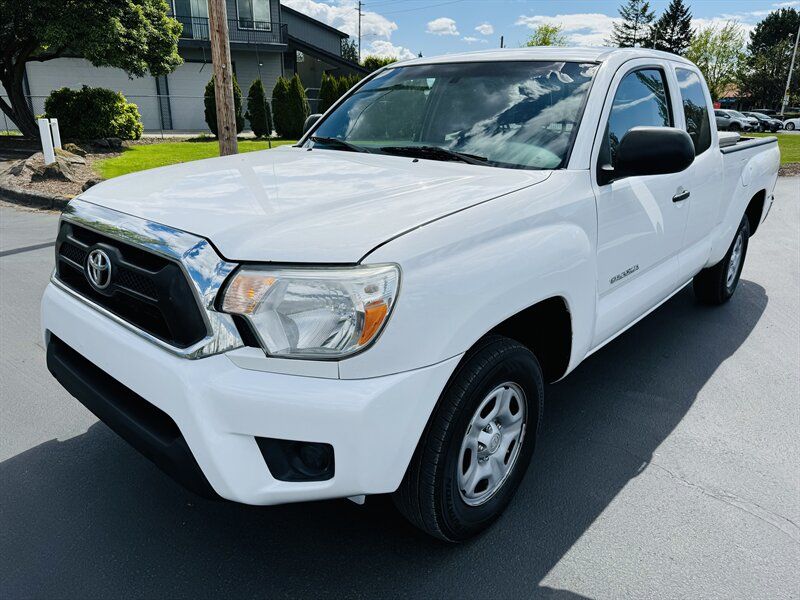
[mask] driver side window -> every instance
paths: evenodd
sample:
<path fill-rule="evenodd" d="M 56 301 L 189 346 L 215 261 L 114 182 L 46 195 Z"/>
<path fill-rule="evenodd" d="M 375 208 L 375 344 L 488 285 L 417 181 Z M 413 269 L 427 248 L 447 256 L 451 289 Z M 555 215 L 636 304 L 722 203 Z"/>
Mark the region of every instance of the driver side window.
<path fill-rule="evenodd" d="M 671 107 L 668 98 L 666 81 L 663 71 L 653 68 L 645 68 L 628 73 L 619 84 L 614 98 L 601 149 L 599 164 L 616 167 L 616 155 L 619 144 L 624 136 L 631 128 L 639 126 L 671 127 L 673 123 Z"/>

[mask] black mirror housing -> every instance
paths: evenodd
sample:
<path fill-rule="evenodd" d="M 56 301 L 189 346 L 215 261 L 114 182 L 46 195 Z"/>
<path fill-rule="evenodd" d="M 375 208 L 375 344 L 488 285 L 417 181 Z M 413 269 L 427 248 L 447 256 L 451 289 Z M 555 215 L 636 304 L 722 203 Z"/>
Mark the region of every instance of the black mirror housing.
<path fill-rule="evenodd" d="M 613 169 L 603 168 L 600 172 L 600 177 L 608 179 L 600 184 L 627 177 L 677 173 L 683 171 L 693 163 L 695 156 L 694 144 L 686 131 L 677 128 L 661 127 L 636 127 L 626 132 L 617 149 L 616 164 Z"/>
<path fill-rule="evenodd" d="M 322 116 L 322 114 L 310 114 L 306 119 L 303 126 L 303 135 L 305 135 L 316 123 Z"/>

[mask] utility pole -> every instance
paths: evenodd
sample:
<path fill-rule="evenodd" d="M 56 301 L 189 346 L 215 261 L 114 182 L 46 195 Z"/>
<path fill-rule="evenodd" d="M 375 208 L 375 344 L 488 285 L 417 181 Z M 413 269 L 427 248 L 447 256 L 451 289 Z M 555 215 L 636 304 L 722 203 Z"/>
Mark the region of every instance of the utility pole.
<path fill-rule="evenodd" d="M 360 0 L 358 2 L 358 62 L 361 63 L 361 35 L 362 5 L 362 1 Z"/>
<path fill-rule="evenodd" d="M 232 71 L 225 0 L 208 0 L 210 39 L 215 88 L 217 128 L 220 152 L 220 156 L 238 154 L 237 130 L 234 103 Z"/>
<path fill-rule="evenodd" d="M 504 47 L 504 36 L 501 36 L 500 41 L 500 48 L 503 49 Z"/>
<path fill-rule="evenodd" d="M 798 41 L 800 41 L 800 27 L 799 25 L 795 41 L 793 53 L 786 85 L 785 92 L 781 108 L 780 116 L 783 117 L 787 105 L 789 101 L 790 86 L 798 48 Z"/>

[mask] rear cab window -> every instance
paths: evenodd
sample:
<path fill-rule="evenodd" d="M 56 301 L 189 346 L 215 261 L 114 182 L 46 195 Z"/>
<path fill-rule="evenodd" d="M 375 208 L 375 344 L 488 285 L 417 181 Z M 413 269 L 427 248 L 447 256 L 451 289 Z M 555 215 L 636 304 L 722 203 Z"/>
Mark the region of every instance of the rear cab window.
<path fill-rule="evenodd" d="M 711 129 L 709 111 L 704 85 L 698 74 L 693 71 L 682 68 L 676 68 L 675 71 L 685 119 L 686 129 L 692 140 L 695 148 L 695 154 L 699 155 L 708 149 L 711 144 Z"/>

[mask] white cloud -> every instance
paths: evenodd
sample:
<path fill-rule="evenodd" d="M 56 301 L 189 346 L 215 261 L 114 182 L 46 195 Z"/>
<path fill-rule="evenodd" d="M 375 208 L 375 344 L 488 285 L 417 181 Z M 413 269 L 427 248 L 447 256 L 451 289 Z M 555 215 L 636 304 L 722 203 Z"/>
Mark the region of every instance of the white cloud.
<path fill-rule="evenodd" d="M 312 0 L 283 0 L 283 4 L 304 14 L 343 31 L 353 37 L 358 37 L 358 20 L 357 3 L 350 0 L 345 0 L 332 5 Z M 363 10 L 361 28 L 362 36 L 372 36 L 384 38 L 389 38 L 398 27 L 394 22 L 375 12 Z"/>
<path fill-rule="evenodd" d="M 772 6 L 776 8 L 790 8 L 800 6 L 800 0 L 792 0 L 773 4 Z"/>
<path fill-rule="evenodd" d="M 390 40 L 391 36 L 398 28 L 397 24 L 376 12 L 362 9 L 362 17 L 361 28 L 363 49 L 362 56 L 373 55 L 403 59 L 413 58 L 417 56 L 414 52 L 407 48 L 393 44 Z M 312 0 L 281 0 L 283 4 L 295 10 L 336 28 L 350 35 L 353 39 L 357 40 L 358 32 L 358 21 L 357 2 L 353 0 L 339 0 L 334 4 L 329 4 Z"/>
<path fill-rule="evenodd" d="M 561 25 L 571 44 L 582 46 L 602 46 L 611 35 L 613 24 L 617 19 L 601 13 L 576 13 L 572 14 L 549 16 L 540 15 L 520 16 L 515 24 L 534 29 L 541 25 Z"/>
<path fill-rule="evenodd" d="M 471 36 L 464 36 L 466 37 L 462 37 L 462 41 L 466 42 L 470 44 L 475 43 L 487 43 L 487 40 Z"/>
<path fill-rule="evenodd" d="M 396 58 L 400 60 L 405 60 L 418 57 L 415 53 L 409 49 L 402 46 L 397 46 L 386 40 L 376 40 L 370 43 L 369 51 L 364 54 L 377 55 L 375 56 Z"/>
<path fill-rule="evenodd" d="M 483 23 L 475 27 L 475 32 L 476 31 L 483 35 L 490 35 L 494 33 L 494 29 L 492 25 L 488 23 Z"/>
<path fill-rule="evenodd" d="M 456 36 L 460 34 L 457 28 L 456 23 L 453 19 L 445 17 L 440 17 L 427 23 L 427 32 L 436 35 L 449 35 Z"/>

